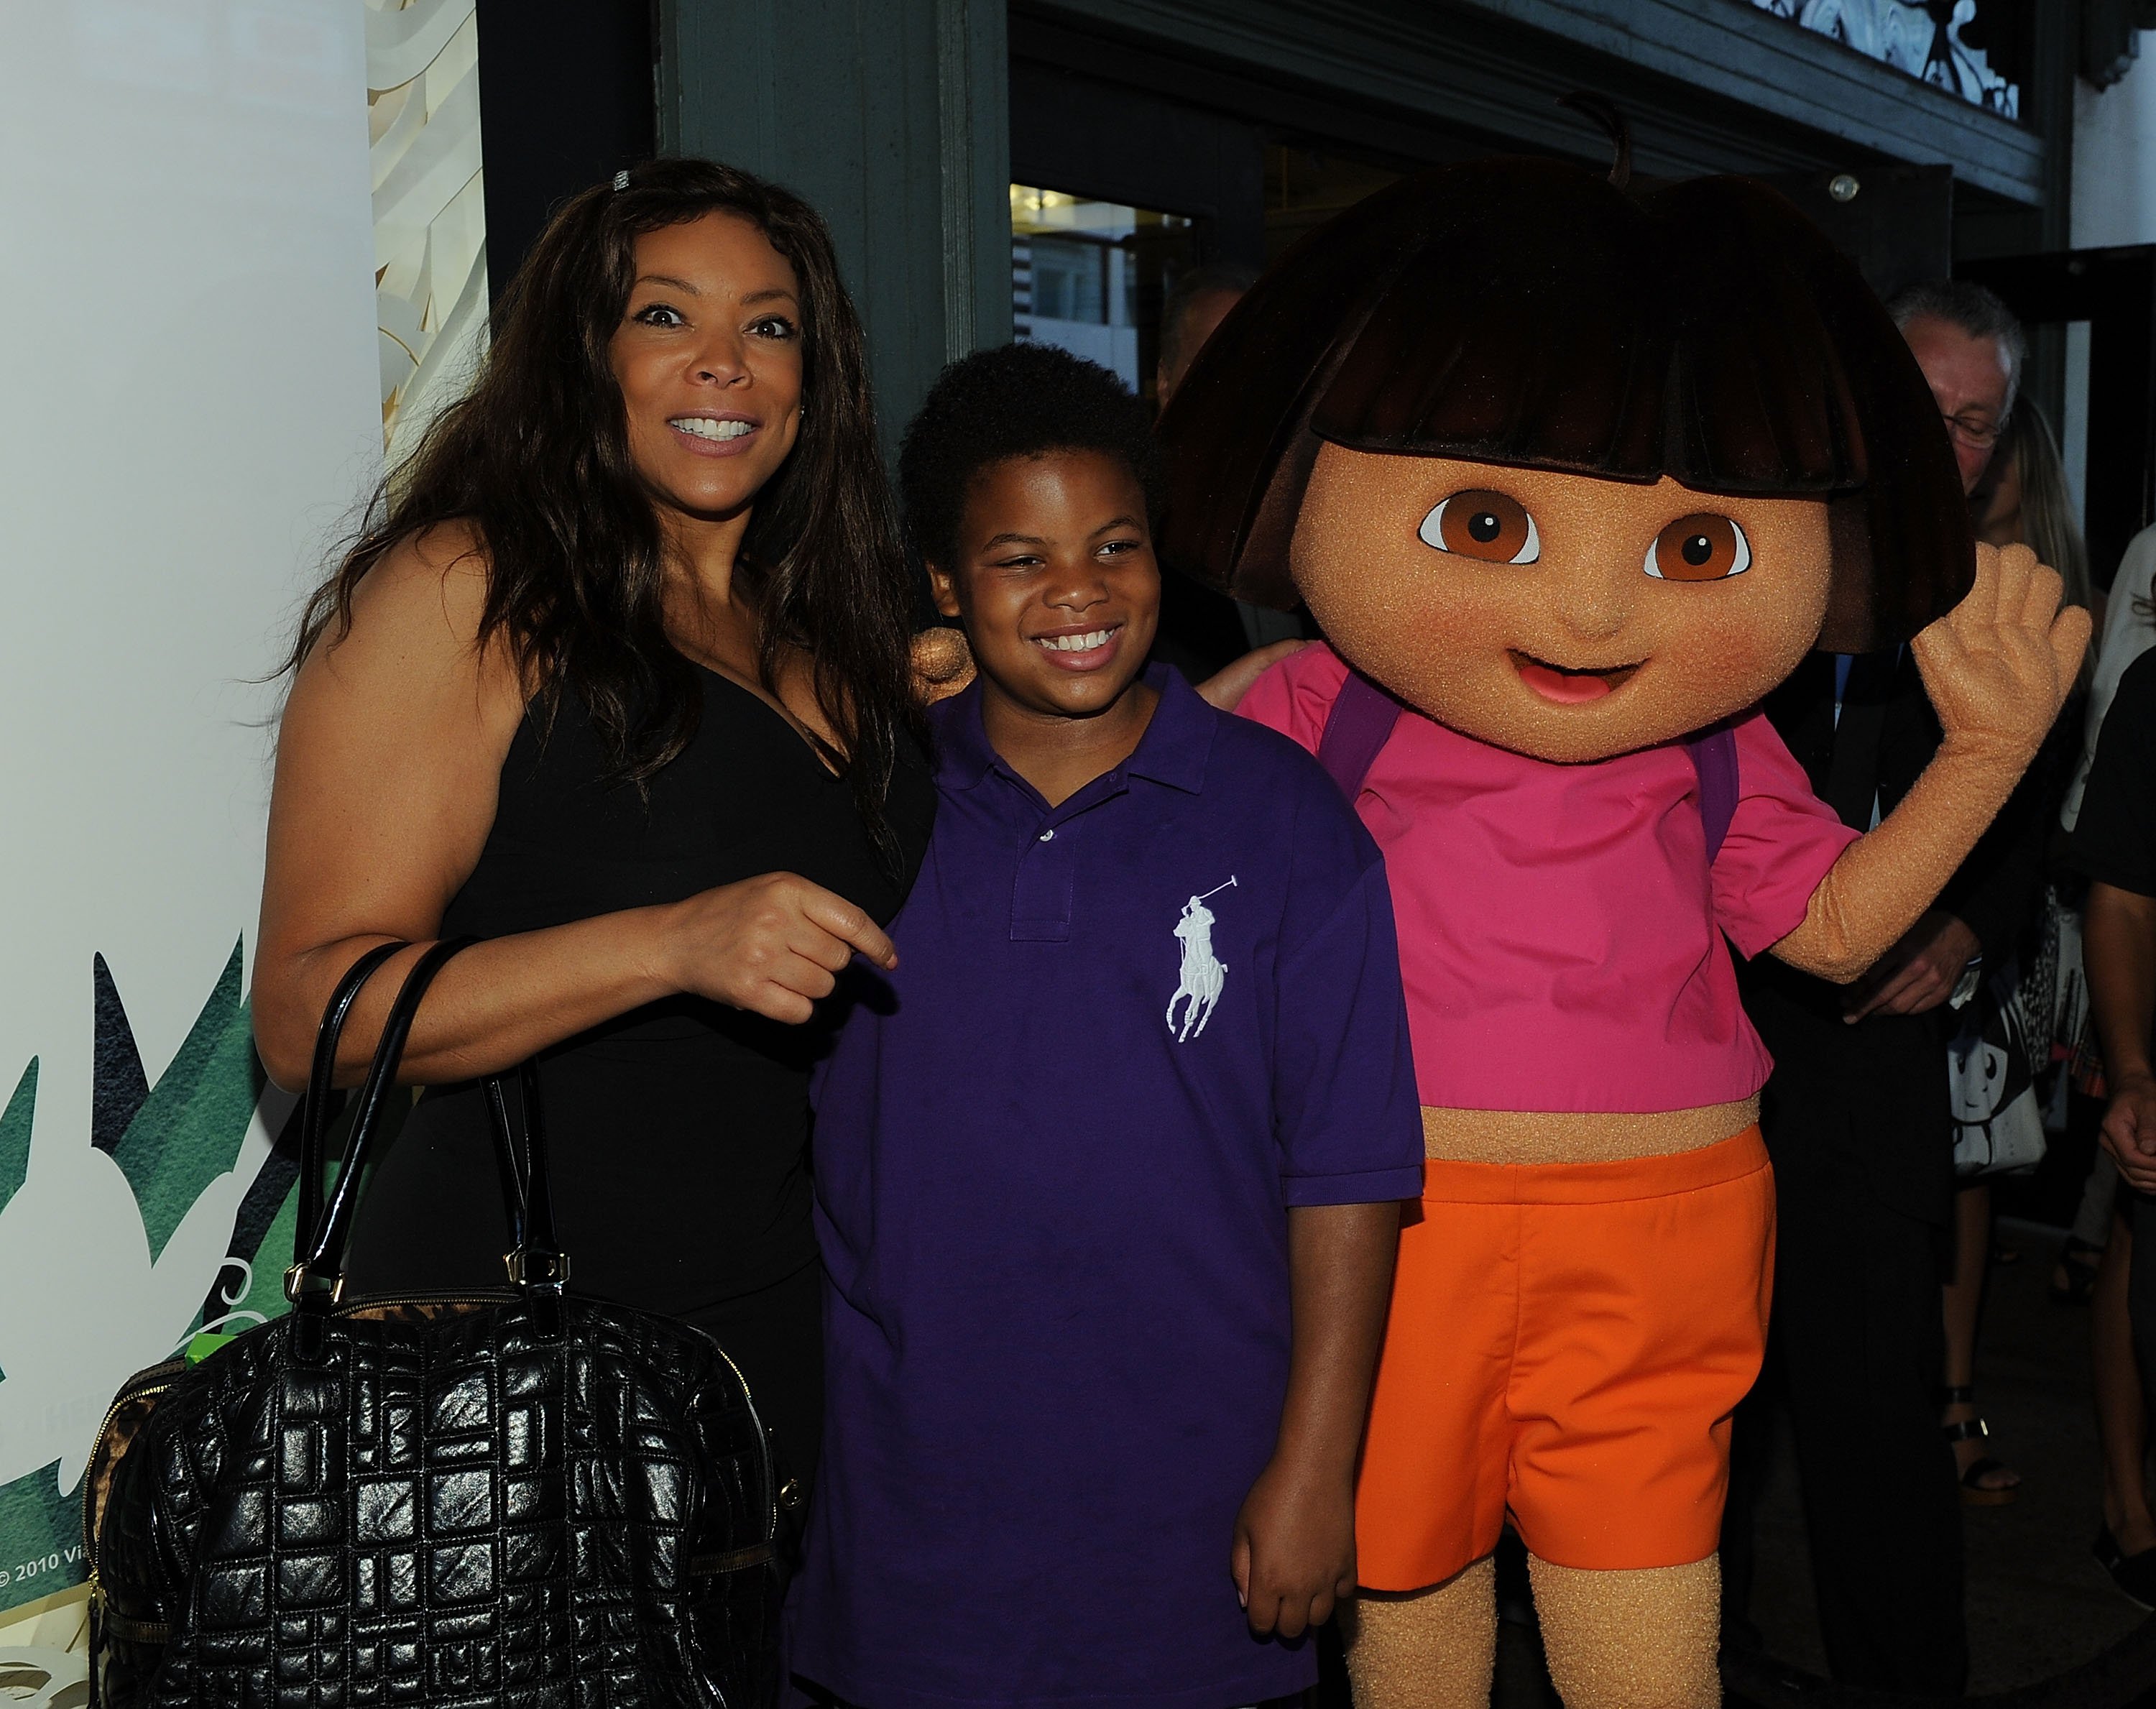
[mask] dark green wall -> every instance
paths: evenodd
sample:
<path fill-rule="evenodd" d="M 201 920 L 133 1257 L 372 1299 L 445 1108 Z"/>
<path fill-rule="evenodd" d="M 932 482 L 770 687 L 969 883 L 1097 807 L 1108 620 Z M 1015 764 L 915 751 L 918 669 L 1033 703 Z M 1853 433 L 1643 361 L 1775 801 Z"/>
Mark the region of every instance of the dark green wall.
<path fill-rule="evenodd" d="M 783 182 L 812 202 L 830 223 L 847 282 L 865 320 L 886 444 L 891 445 L 945 361 L 1010 336 L 1007 34 L 1004 0 L 660 0 L 657 72 L 660 141 L 663 151 L 711 157 Z"/>

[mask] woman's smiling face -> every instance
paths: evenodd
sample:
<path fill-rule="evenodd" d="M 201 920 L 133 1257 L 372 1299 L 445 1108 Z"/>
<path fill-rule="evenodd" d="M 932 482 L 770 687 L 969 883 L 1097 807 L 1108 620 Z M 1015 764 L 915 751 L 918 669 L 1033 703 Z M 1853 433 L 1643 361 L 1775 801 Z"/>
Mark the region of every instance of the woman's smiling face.
<path fill-rule="evenodd" d="M 1594 761 L 1690 733 L 1751 704 L 1788 675 L 1815 642 L 1825 610 L 1831 564 L 1827 504 L 1815 499 L 1736 497 L 1696 492 L 1668 478 L 1646 484 L 1444 459 L 1358 452 L 1326 443 L 1313 468 L 1291 551 L 1294 582 L 1335 646 L 1404 699 L 1460 732 L 1532 757 L 1562 762 Z"/>
<path fill-rule="evenodd" d="M 730 515 L 750 502 L 784 461 L 798 435 L 803 373 L 800 288 L 793 269 L 756 224 L 732 213 L 716 213 L 639 235 L 635 242 L 635 281 L 608 352 L 622 393 L 631 455 L 644 481 L 663 506 L 706 517 Z"/>

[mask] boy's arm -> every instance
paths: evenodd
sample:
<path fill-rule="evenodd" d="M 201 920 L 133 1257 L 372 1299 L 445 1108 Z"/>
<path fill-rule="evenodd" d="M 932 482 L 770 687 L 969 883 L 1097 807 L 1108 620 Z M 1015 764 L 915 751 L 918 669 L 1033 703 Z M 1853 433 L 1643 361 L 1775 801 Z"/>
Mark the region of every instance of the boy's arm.
<path fill-rule="evenodd" d="M 1337 1599 L 1353 1594 L 1355 1580 L 1353 1494 L 1355 1470 L 1386 1314 L 1399 1228 L 1399 1203 L 1388 1202 L 1293 1207 L 1288 1210 L 1293 1345 L 1287 1391 L 1275 1453 L 1244 1502 L 1235 1530 L 1231 1569 L 1254 1631 L 1292 1638 L 1330 1617 Z"/>

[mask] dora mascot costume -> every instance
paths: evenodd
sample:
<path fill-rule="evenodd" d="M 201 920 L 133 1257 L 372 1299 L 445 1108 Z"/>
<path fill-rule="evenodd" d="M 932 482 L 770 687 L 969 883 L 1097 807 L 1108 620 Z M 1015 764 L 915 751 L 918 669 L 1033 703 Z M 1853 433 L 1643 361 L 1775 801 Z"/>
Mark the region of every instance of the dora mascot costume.
<path fill-rule="evenodd" d="M 1756 1117 L 1770 1060 L 1741 1008 L 1726 942 L 1843 983 L 1859 977 L 1926 909 L 2008 797 L 2058 713 L 2090 629 L 2026 548 L 1976 547 L 1938 408 L 1903 341 L 1854 268 L 1772 190 L 1732 177 L 1643 189 L 1555 161 L 1499 159 L 1436 169 L 1371 197 L 1303 239 L 1265 275 L 1209 341 L 1162 423 L 1172 467 L 1166 553 L 1222 589 L 1276 607 L 1305 601 L 1327 635 L 1262 676 L 1240 708 L 1321 753 L 1387 856 L 1427 1139 L 1425 1194 L 1406 1223 L 1358 1491 L 1358 1582 L 1348 1655 L 1359 1709 L 1487 1705 L 1494 1651 L 1493 1552 L 1508 1515 L 1526 1542 L 1552 1676 L 1569 1709 L 1717 1705 L 1718 1541 L 1731 1414 L 1760 1367 L 1772 1266 L 1774 1185 Z M 1859 653 L 1909 644 L 1945 735 L 1933 762 L 1891 816 L 1860 837 L 1819 799 L 1757 706 L 1815 647 Z"/>

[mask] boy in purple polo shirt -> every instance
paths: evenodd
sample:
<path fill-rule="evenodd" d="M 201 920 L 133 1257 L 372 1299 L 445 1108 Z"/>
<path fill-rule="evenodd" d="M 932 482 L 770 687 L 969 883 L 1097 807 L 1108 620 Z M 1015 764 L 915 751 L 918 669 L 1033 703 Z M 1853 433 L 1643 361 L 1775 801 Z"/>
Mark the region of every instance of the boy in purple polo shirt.
<path fill-rule="evenodd" d="M 1108 372 L 1049 347 L 1014 345 L 953 364 L 908 433 L 901 465 L 911 527 L 945 613 L 963 618 L 979 677 L 934 711 L 939 818 L 918 881 L 891 931 L 901 959 L 887 980 L 856 968 L 858 1003 L 819 1080 L 815 1154 L 819 1228 L 829 1272 L 827 1437 L 803 1570 L 789 1604 L 791 1665 L 803 1684 L 862 1708 L 1226 1709 L 1299 1691 L 1316 1678 L 1306 1631 L 1353 1587 L 1353 1480 L 1404 1199 L 1419 1193 L 1423 1150 L 1388 890 L 1377 847 L 1310 756 L 1268 730 L 1216 711 L 1168 670 L 1145 665 L 1161 598 L 1148 523 L 1159 481 L 1144 410 Z"/>

